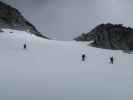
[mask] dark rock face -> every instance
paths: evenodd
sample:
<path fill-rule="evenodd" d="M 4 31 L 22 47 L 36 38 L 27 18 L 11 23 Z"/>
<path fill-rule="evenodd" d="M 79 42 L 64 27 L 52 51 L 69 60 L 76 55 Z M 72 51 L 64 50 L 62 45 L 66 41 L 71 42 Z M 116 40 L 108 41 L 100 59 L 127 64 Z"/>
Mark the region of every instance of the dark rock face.
<path fill-rule="evenodd" d="M 22 30 L 29 31 L 29 32 L 41 37 L 48 38 L 44 36 L 31 24 L 31 23 L 26 20 L 16 8 L 11 7 L 11 6 L 4 3 L 0 1 L 0 28 L 9 28 L 13 29 Z"/>
<path fill-rule="evenodd" d="M 103 24 L 99 25 L 91 31 L 87 33 L 85 33 L 80 36 L 74 39 L 77 41 L 95 41 L 90 45 L 97 47 L 107 49 L 122 50 L 133 50 L 133 29 L 129 27 L 124 27 L 123 25 L 119 24 L 113 24 L 107 23 L 109 24 Z"/>

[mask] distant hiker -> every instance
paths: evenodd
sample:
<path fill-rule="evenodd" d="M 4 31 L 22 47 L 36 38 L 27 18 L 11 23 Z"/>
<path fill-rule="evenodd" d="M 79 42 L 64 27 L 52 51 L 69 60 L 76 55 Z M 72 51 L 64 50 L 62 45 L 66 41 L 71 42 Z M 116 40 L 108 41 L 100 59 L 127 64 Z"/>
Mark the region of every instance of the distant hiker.
<path fill-rule="evenodd" d="M 23 46 L 24 49 L 28 49 L 27 48 L 26 42 Z"/>
<path fill-rule="evenodd" d="M 114 56 L 110 57 L 110 63 L 113 64 L 114 62 L 114 58 L 112 57 Z"/>
<path fill-rule="evenodd" d="M 82 54 L 82 61 L 85 61 L 86 55 L 84 54 Z"/>

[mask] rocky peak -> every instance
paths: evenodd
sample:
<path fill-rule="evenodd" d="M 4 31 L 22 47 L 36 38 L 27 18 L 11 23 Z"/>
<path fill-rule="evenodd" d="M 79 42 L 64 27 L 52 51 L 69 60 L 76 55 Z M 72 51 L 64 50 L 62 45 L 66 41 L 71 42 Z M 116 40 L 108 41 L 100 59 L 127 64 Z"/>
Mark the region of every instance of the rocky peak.
<path fill-rule="evenodd" d="M 97 47 L 107 49 L 122 50 L 132 50 L 133 48 L 133 29 L 129 27 L 126 27 L 121 24 L 114 24 L 108 23 L 106 24 L 101 24 L 97 26 L 91 31 L 87 33 L 85 33 L 80 36 L 76 38 L 75 39 L 75 40 L 80 41 L 95 41 L 90 45 Z"/>
<path fill-rule="evenodd" d="M 35 26 L 30 23 L 30 22 L 26 20 L 16 8 L 12 7 L 11 6 L 4 3 L 0 1 L 0 28 L 8 28 L 20 30 L 24 30 L 27 31 L 27 30 L 33 34 L 38 35 L 36 36 L 40 36 L 46 38 L 48 37 L 43 36 L 35 27 Z"/>

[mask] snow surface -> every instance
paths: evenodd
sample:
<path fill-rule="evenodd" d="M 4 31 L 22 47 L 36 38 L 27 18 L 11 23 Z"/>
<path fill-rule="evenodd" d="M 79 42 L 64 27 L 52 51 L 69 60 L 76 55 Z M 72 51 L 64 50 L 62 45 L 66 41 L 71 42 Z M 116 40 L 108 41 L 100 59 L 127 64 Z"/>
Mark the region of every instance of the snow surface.
<path fill-rule="evenodd" d="M 132 100 L 133 98 L 133 55 L 124 53 L 120 51 L 113 51 L 101 49 L 90 47 L 85 43 L 70 41 L 71 42 L 64 41 L 48 40 L 37 37 L 29 33 L 22 31 L 13 30 L 7 29 L 3 29 L 3 32 L 0 33 L 0 100 Z M 85 63 L 81 61 L 81 56 L 84 52 L 87 56 Z M 114 56 L 115 61 L 113 65 L 109 63 L 109 57 Z M 24 51 L 23 47 L 24 42 L 27 44 L 27 49 Z"/>

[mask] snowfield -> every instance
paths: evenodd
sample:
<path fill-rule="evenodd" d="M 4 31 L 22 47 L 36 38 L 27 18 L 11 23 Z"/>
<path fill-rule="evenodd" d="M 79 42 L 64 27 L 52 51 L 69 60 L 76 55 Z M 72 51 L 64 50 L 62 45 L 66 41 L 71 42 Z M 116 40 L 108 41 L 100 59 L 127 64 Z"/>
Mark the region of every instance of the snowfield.
<path fill-rule="evenodd" d="M 133 100 L 133 55 L 124 53 L 120 51 L 113 51 L 90 47 L 89 48 L 88 43 L 84 43 L 72 41 L 68 42 L 69 41 L 64 41 L 48 40 L 41 38 L 35 36 L 27 32 L 8 29 L 3 29 L 3 32 L 0 33 L 0 100 Z M 82 62 L 81 56 L 84 52 L 87 57 L 85 62 Z M 114 55 L 114 64 L 109 64 L 109 58 Z M 22 47 L 25 42 L 27 44 L 27 48 L 25 51 Z"/>

